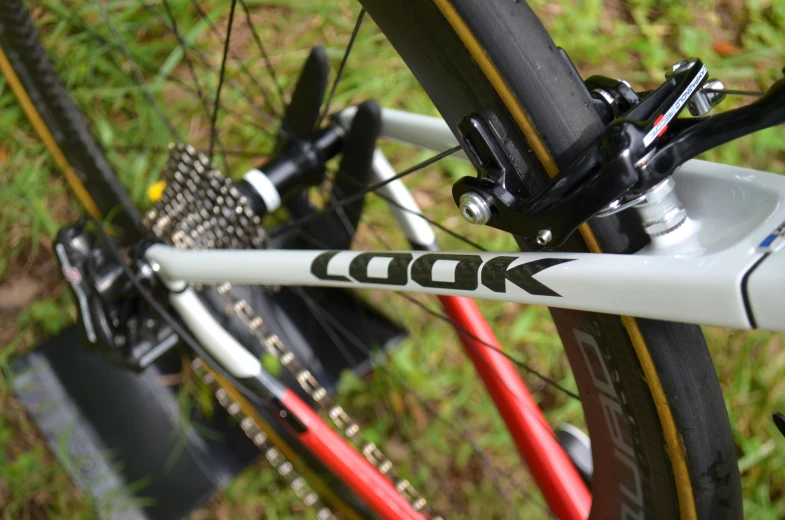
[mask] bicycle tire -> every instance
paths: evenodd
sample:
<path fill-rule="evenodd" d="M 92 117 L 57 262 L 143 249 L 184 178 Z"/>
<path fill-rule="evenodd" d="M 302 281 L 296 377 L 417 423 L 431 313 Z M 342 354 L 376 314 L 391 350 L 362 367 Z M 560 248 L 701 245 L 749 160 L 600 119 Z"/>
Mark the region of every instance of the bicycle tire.
<path fill-rule="evenodd" d="M 594 460 L 603 460 L 603 471 L 594 476 L 592 518 L 640 517 L 669 518 L 738 518 L 742 510 L 740 482 L 732 436 L 718 381 L 700 327 L 559 309 L 551 309 L 579 387 L 592 442 Z M 419 80 L 451 128 L 466 114 L 482 109 L 493 111 L 529 170 L 523 180 L 531 192 L 566 165 L 603 129 L 598 117 L 589 109 L 577 79 L 527 4 L 502 0 L 430 0 L 421 2 L 362 0 L 363 4 Z M 15 75 L 44 128 L 35 125 L 45 142 L 47 130 L 71 166 L 83 175 L 78 179 L 95 198 L 95 206 L 107 211 L 120 205 L 130 216 L 129 229 L 135 226 L 132 206 L 108 165 L 100 147 L 92 138 L 87 121 L 62 87 L 20 0 L 13 0 L 0 7 L 0 23 L 4 30 L 0 62 L 7 79 Z M 622 253 L 633 253 L 646 242 L 639 223 L 631 211 L 613 218 L 590 222 L 562 250 Z M 614 438 L 629 439 L 634 468 L 615 456 Z M 640 496 L 631 502 L 629 489 L 622 486 L 640 476 Z M 608 416 L 609 407 L 622 410 L 621 415 Z M 607 379 L 599 380 L 593 371 L 599 367 Z M 590 363 L 587 345 L 595 349 Z M 612 392 L 617 398 L 609 405 L 607 399 Z"/>
<path fill-rule="evenodd" d="M 96 218 L 111 217 L 111 223 L 131 240 L 141 237 L 143 232 L 139 212 L 106 158 L 102 148 L 95 139 L 84 115 L 70 98 L 60 81 L 47 54 L 41 46 L 34 26 L 21 0 L 11 0 L 0 5 L 0 69 L 16 95 L 31 123 L 62 171 L 81 204 Z"/>

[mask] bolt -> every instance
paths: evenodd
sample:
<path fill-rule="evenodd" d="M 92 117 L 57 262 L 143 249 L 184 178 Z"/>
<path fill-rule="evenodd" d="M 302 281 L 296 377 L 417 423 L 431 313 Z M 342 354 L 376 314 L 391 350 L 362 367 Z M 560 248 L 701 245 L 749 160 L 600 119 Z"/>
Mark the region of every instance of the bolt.
<path fill-rule="evenodd" d="M 538 233 L 536 240 L 537 244 L 541 246 L 544 246 L 550 242 L 553 238 L 552 233 L 549 229 L 541 229 Z"/>
<path fill-rule="evenodd" d="M 665 235 L 680 227 L 686 221 L 687 213 L 685 208 L 678 198 L 675 188 L 676 184 L 672 177 L 667 178 L 645 192 L 646 200 L 635 207 L 641 219 L 646 233 L 653 237 Z"/>
<path fill-rule="evenodd" d="M 490 220 L 491 216 L 492 206 L 482 196 L 475 192 L 467 192 L 460 196 L 459 208 L 464 219 L 470 223 L 482 225 L 486 223 Z"/>
<path fill-rule="evenodd" d="M 702 88 L 692 96 L 688 105 L 690 113 L 694 116 L 704 115 L 710 111 L 725 99 L 726 95 L 724 92 L 717 92 L 725 89 L 725 85 L 719 80 L 713 79 L 705 83 Z"/>
<path fill-rule="evenodd" d="M 624 79 L 618 79 L 618 81 L 619 81 L 627 87 L 630 88 L 632 88 L 631 84 L 626 80 Z"/>
<path fill-rule="evenodd" d="M 615 107 L 616 103 L 613 97 L 607 90 L 600 88 L 592 89 L 592 93 L 595 93 L 599 96 L 611 107 Z"/>
<path fill-rule="evenodd" d="M 712 79 L 707 82 L 702 88 L 702 90 L 712 91 L 712 92 L 708 92 L 718 99 L 717 103 L 723 100 L 726 96 L 725 92 L 713 92 L 714 91 L 725 91 L 725 86 L 723 82 L 716 79 Z"/>
<path fill-rule="evenodd" d="M 146 279 L 153 279 L 154 269 L 148 263 L 144 262 L 140 262 L 139 267 L 139 274 Z"/>
<path fill-rule="evenodd" d="M 713 79 L 708 81 L 702 86 L 700 90 L 693 94 L 687 106 L 690 110 L 690 114 L 697 116 L 701 116 L 709 113 L 715 107 L 720 104 L 725 97 L 725 92 L 714 92 L 718 90 L 725 90 L 725 85 L 719 79 Z"/>
<path fill-rule="evenodd" d="M 670 70 L 666 71 L 665 75 L 666 79 L 668 79 L 693 67 L 698 60 L 695 58 L 691 58 L 686 60 L 682 60 L 673 65 Z"/>

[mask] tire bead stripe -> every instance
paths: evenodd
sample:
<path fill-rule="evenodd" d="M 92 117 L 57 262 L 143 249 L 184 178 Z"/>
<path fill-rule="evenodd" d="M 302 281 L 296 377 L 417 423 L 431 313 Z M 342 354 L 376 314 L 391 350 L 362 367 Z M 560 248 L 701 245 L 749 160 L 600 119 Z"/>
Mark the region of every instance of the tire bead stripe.
<path fill-rule="evenodd" d="M 92 217 L 101 220 L 103 216 L 97 205 L 78 176 L 75 169 L 71 166 L 28 94 L 24 86 L 13 68 L 3 48 L 0 46 L 0 71 L 6 79 L 32 125 L 56 162 L 78 199 Z"/>
<path fill-rule="evenodd" d="M 433 0 L 436 5 L 464 44 L 469 52 L 494 88 L 523 133 L 525 138 L 538 160 L 543 166 L 550 177 L 555 177 L 559 172 L 558 167 L 539 136 L 536 130 L 496 67 L 491 61 L 474 36 L 471 31 L 451 4 L 446 0 Z M 600 247 L 588 225 L 583 223 L 578 230 L 591 252 L 601 252 Z"/>

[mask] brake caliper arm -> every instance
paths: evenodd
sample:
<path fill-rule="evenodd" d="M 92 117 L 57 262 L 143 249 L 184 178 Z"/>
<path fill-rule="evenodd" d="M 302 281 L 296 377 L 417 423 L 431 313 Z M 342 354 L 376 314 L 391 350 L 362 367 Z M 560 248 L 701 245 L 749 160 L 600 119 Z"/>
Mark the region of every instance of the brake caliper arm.
<path fill-rule="evenodd" d="M 600 136 L 572 163 L 537 193 L 525 198 L 509 188 L 511 162 L 505 154 L 504 141 L 494 129 L 493 122 L 478 114 L 469 115 L 459 125 L 468 154 L 478 172 L 478 178 L 464 177 L 452 187 L 456 205 L 466 193 L 485 201 L 491 210 L 487 225 L 525 237 L 533 249 L 561 244 L 583 223 L 614 204 L 620 207 L 622 199 L 640 196 L 670 175 L 685 161 L 709 149 L 742 136 L 785 121 L 785 79 L 776 82 L 765 95 L 752 104 L 714 116 L 689 119 L 676 119 L 686 106 L 694 104 L 708 78 L 707 68 L 698 59 L 676 65 L 664 83 L 619 118 L 611 122 Z"/>

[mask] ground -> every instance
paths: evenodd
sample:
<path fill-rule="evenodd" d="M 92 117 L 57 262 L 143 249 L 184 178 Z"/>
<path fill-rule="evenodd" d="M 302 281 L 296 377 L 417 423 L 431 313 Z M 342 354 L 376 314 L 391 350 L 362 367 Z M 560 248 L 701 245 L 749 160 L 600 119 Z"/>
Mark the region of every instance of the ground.
<path fill-rule="evenodd" d="M 32 130 L 6 84 L 0 79 L 0 398 L 0 514 L 5 518 L 94 517 L 90 503 L 70 482 L 10 391 L 7 363 L 69 324 L 75 315 L 72 299 L 60 280 L 50 243 L 59 226 L 80 213 L 51 159 Z M 476 448 L 497 465 L 516 504 L 534 516 L 539 511 L 527 495 L 532 488 L 526 470 L 519 467 L 508 437 L 446 326 L 421 314 L 409 303 L 401 300 L 391 312 L 403 319 L 418 337 L 381 362 L 373 378 L 345 377 L 340 397 L 363 419 L 371 436 L 385 440 L 386 450 L 426 495 L 470 518 L 496 515 L 505 508 Z M 558 44 L 566 49 L 582 73 L 622 77 L 643 89 L 659 84 L 664 68 L 687 56 L 700 56 L 712 74 L 734 89 L 761 90 L 783 74 L 785 3 L 769 0 L 633 1 L 603 0 L 536 2 L 532 4 Z M 89 115 L 93 128 L 135 200 L 145 205 L 145 190 L 161 172 L 164 156 L 156 151 L 172 139 L 134 81 L 135 72 L 115 46 L 98 7 L 62 0 L 41 0 L 31 3 L 45 43 L 74 99 Z M 785 518 L 785 441 L 770 421 L 772 412 L 785 410 L 785 335 L 706 328 L 706 335 L 724 392 L 737 446 L 747 518 Z M 263 42 L 282 85 L 290 85 L 310 45 L 323 44 L 336 70 L 359 7 L 346 1 L 246 1 L 257 35 L 251 30 L 245 12 L 238 12 L 228 68 L 230 78 L 222 99 L 236 110 L 220 114 L 224 150 L 265 151 L 270 144 L 237 84 L 248 67 L 265 91 L 272 87 L 257 47 L 256 35 Z M 150 89 L 191 143 L 204 147 L 209 140 L 209 119 L 187 91 L 195 89 L 193 77 L 171 34 L 135 1 L 102 3 L 119 32 L 133 41 L 131 49 Z M 431 104 L 371 20 L 365 20 L 333 103 L 337 108 L 372 97 L 384 105 L 433 114 Z M 504 331 L 505 346 L 519 358 L 570 388 L 574 384 L 546 309 L 494 303 L 482 308 L 497 330 Z M 193 518 L 301 517 L 297 504 L 261 462 L 244 473 Z M 466 165 L 451 161 L 421 174 L 409 184 L 426 213 L 448 228 L 477 240 L 493 251 L 513 247 L 502 233 L 480 234 L 462 221 L 455 211 L 444 180 L 467 174 Z M 218 69 L 221 54 L 216 42 L 226 28 L 229 2 L 201 2 L 214 24 L 200 23 L 192 1 L 169 0 L 185 41 L 209 51 L 192 59 Z M 781 128 L 762 132 L 705 154 L 708 159 L 785 173 L 785 135 Z M 553 423 L 581 421 L 579 404 L 547 390 L 541 382 L 529 377 L 527 381 Z M 372 200 L 359 236 L 363 247 L 382 247 L 375 229 L 391 222 L 380 200 Z M 399 169 L 427 157 L 396 145 L 385 148 Z M 254 162 L 243 154 L 230 155 L 218 164 L 233 173 Z M 217 78 L 199 62 L 198 86 L 212 93 Z M 444 248 L 461 248 L 460 242 L 443 234 L 439 236 Z M 274 98 L 260 101 L 273 109 L 281 104 Z M 400 245 L 400 237 L 384 235 L 385 241 Z M 262 90 L 255 84 L 251 98 L 259 100 Z M 725 102 L 729 107 L 748 100 L 735 98 Z M 154 4 L 161 13 L 166 2 Z"/>

